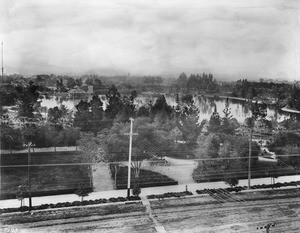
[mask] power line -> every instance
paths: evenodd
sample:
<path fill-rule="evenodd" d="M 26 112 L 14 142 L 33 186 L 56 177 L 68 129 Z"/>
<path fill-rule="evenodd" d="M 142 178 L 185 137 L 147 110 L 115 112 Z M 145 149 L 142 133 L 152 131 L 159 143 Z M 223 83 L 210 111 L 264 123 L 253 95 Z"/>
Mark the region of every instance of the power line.
<path fill-rule="evenodd" d="M 222 158 L 206 158 L 200 159 L 186 160 L 189 161 L 195 161 L 193 162 L 202 161 L 212 161 L 229 160 L 244 159 L 248 159 L 248 157 L 224 157 Z M 279 157 L 296 157 L 300 156 L 300 154 L 293 154 L 291 155 L 283 155 Z M 80 165 L 80 164 L 84 165 L 93 164 L 97 164 L 95 163 L 67 163 L 66 164 Z M 148 160 L 144 159 L 144 161 L 151 162 L 156 162 L 160 160 L 161 159 L 153 160 Z M 103 161 L 103 162 L 108 163 L 123 163 L 127 161 L 110 162 L 107 162 Z M 260 156 L 254 156 L 250 158 L 257 159 L 255 158 L 260 158 Z M 137 155 L 143 155 L 141 153 Z M 284 163 L 281 159 L 280 161 L 283 163 Z M 56 163 L 57 166 L 60 163 Z M 18 166 L 23 166 L 21 165 L 15 165 Z M 36 158 L 38 158 L 38 156 L 34 157 Z M 290 166 L 286 164 L 286 163 L 284 164 L 288 166 Z M 122 155 L 127 155 L 128 154 L 124 154 Z M 15 157 L 14 160 L 15 162 Z M 123 154 L 119 154 L 121 155 Z M 35 156 L 31 156 L 33 157 Z M 62 165 L 64 165 L 63 163 Z"/>
<path fill-rule="evenodd" d="M 35 165 L 37 164 L 28 165 L 31 167 L 53 167 L 74 166 L 80 166 L 95 165 L 95 163 L 72 163 L 70 164 L 45 164 Z M 235 171 L 233 172 L 220 172 L 208 173 L 200 174 L 196 176 L 194 176 L 197 180 L 197 177 L 209 177 L 223 175 L 231 175 L 247 173 L 247 171 Z M 280 170 L 276 169 L 261 169 L 257 170 L 253 170 L 253 173 L 258 174 L 265 174 L 265 172 L 278 171 L 280 171 Z M 1 168 L 18 168 L 22 167 L 26 168 L 29 166 L 27 165 L 2 165 Z M 123 165 L 128 161 L 125 161 L 121 163 L 123 164 Z M 287 169 L 283 170 L 281 170 L 282 171 L 290 171 Z M 112 164 L 116 164 L 116 163 L 109 163 L 106 165 Z M 179 166 L 183 166 L 181 165 L 175 165 L 175 167 Z M 118 165 L 120 162 L 117 162 Z"/>

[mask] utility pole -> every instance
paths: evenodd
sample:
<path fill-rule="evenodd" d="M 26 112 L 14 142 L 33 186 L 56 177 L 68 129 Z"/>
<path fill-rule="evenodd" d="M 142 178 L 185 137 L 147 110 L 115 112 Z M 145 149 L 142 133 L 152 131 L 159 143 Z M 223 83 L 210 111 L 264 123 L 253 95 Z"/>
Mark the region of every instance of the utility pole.
<path fill-rule="evenodd" d="M 250 131 L 249 146 L 249 156 L 248 171 L 248 189 L 252 188 L 251 187 L 251 162 L 252 146 L 252 136 L 253 130 L 251 125 Z"/>
<path fill-rule="evenodd" d="M 134 119 L 132 118 L 130 118 L 131 123 L 130 126 L 130 133 L 125 133 L 125 135 L 129 135 L 130 137 L 129 148 L 129 152 L 128 169 L 128 175 L 127 192 L 127 198 L 131 197 L 130 196 L 130 191 L 131 169 L 131 162 L 132 146 L 132 136 L 134 135 L 138 135 L 137 133 L 133 133 L 133 123 Z"/>
<path fill-rule="evenodd" d="M 4 72 L 3 59 L 3 42 L 2 40 L 1 47 L 2 61 L 2 69 L 1 67 L 2 75 L 2 83 L 4 80 Z"/>
<path fill-rule="evenodd" d="M 29 212 L 30 212 L 32 208 L 32 204 L 31 189 L 31 182 L 30 169 L 31 159 L 30 148 L 32 144 L 31 142 L 28 142 L 27 147 L 28 145 L 28 188 L 29 204 Z"/>

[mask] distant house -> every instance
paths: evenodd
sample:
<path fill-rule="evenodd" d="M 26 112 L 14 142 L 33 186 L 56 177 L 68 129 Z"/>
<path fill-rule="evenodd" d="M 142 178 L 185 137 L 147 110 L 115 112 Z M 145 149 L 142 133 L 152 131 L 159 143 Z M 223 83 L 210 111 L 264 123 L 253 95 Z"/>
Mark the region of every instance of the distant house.
<path fill-rule="evenodd" d="M 101 95 L 106 94 L 107 94 L 109 87 L 110 86 L 105 85 L 101 85 L 97 87 L 98 88 L 94 90 L 95 94 Z"/>
<path fill-rule="evenodd" d="M 93 86 L 91 85 L 84 85 L 79 88 L 83 90 L 88 94 L 93 94 L 94 93 Z"/>
<path fill-rule="evenodd" d="M 53 91 L 57 90 L 57 87 L 55 86 L 44 86 L 47 88 Z"/>
<path fill-rule="evenodd" d="M 68 95 L 70 99 L 78 99 L 85 98 L 87 94 L 84 90 L 80 89 L 72 89 L 68 91 Z"/>

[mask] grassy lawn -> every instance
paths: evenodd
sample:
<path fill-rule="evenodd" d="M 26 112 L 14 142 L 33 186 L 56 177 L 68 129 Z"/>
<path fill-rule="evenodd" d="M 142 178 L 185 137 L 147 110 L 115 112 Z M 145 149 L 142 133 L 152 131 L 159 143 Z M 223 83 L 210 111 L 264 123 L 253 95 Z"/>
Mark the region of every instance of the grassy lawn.
<path fill-rule="evenodd" d="M 80 156 L 75 152 L 38 152 L 34 153 L 31 153 L 31 165 L 42 165 L 30 167 L 31 186 L 32 196 L 51 195 L 65 193 L 73 193 L 79 184 L 84 184 L 89 185 L 89 174 L 88 166 L 84 165 L 72 165 L 72 163 L 80 163 Z M 5 167 L 1 169 L 1 199 L 11 198 L 15 198 L 15 193 L 19 185 L 28 186 L 28 169 L 27 165 L 28 161 L 28 153 L 21 153 L 19 154 L 7 154 L 1 155 L 1 162 L 2 166 L 13 166 L 11 167 Z M 58 164 L 58 166 L 47 166 L 47 164 Z M 24 165 L 24 167 L 12 167 L 15 165 Z M 66 164 L 63 166 L 59 164 Z"/>
<path fill-rule="evenodd" d="M 131 186 L 132 188 L 135 182 L 135 181 L 139 181 L 140 187 L 152 187 L 159 186 L 172 185 L 176 185 L 179 183 L 178 182 L 171 178 L 165 175 L 163 175 L 159 173 L 147 170 L 141 169 L 139 178 L 137 179 L 134 177 L 133 170 L 131 172 Z M 117 173 L 117 176 L 116 189 L 126 189 L 127 187 L 128 168 L 126 167 L 120 167 Z M 111 171 L 112 177 L 114 180 L 114 168 L 115 167 L 111 166 Z"/>
<path fill-rule="evenodd" d="M 300 174 L 299 165 L 298 167 L 286 166 L 288 165 L 280 162 L 275 163 L 271 162 L 256 161 L 254 165 L 252 165 L 251 170 L 251 177 L 254 178 L 277 177 L 281 176 L 296 175 Z M 194 174 L 193 178 L 197 182 L 218 181 L 222 181 L 224 178 L 222 174 L 204 174 L 203 178 L 201 175 L 200 175 Z M 230 173 L 232 173 L 234 178 L 235 177 L 240 180 L 241 179 L 247 179 L 248 177 L 248 168 L 244 168 L 243 170 L 233 171 L 228 172 L 228 178 L 230 175 Z"/>

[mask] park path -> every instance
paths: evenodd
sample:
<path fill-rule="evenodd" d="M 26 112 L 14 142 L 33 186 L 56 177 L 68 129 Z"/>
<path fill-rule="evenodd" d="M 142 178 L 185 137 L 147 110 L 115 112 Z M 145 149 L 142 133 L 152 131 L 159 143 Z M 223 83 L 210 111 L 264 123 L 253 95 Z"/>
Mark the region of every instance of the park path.
<path fill-rule="evenodd" d="M 192 173 L 195 168 L 196 168 L 197 164 L 194 160 L 174 159 L 175 158 L 165 157 L 163 158 L 170 164 L 167 166 L 151 166 L 147 163 L 145 162 L 142 168 L 148 170 L 149 170 L 163 174 L 179 182 L 177 183 L 179 184 L 188 184 L 195 183 L 195 182 L 192 177 Z"/>
<path fill-rule="evenodd" d="M 93 182 L 94 190 L 95 192 L 102 191 L 114 190 L 114 185 L 112 180 L 110 171 L 109 166 L 108 164 L 100 163 L 99 164 L 93 165 L 93 172 L 92 174 L 93 178 Z"/>

